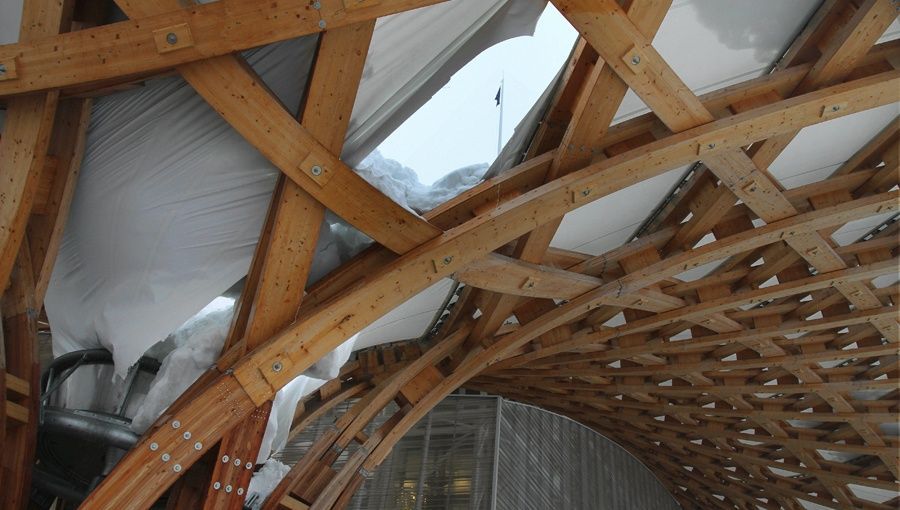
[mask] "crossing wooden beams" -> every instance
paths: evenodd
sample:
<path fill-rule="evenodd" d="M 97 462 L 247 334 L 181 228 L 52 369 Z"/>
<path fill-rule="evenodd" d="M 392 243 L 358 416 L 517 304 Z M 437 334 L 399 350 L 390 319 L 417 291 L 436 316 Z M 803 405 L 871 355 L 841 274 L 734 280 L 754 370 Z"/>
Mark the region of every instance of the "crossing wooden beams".
<path fill-rule="evenodd" d="M 0 146 L 0 173 L 12 183 L 0 204 L 0 283 L 16 270 L 4 307 L 6 358 L 18 357 L 30 343 L 9 350 L 11 336 L 27 339 L 47 281 L 77 169 L 90 103 L 58 99 L 67 87 L 98 86 L 172 70 L 181 74 L 228 122 L 283 172 L 223 359 L 174 405 L 90 497 L 84 507 L 146 508 L 213 447 L 243 461 L 239 467 L 215 462 L 211 477 L 245 489 L 268 403 L 280 388 L 355 333 L 442 277 L 455 277 L 469 288 L 448 326 L 428 345 L 408 344 L 367 351 L 298 409 L 298 428 L 349 397 L 359 399 L 311 449 L 266 505 L 270 508 L 341 508 L 416 421 L 453 390 L 465 384 L 541 405 L 579 420 L 625 445 L 659 474 L 685 507 L 799 507 L 798 498 L 831 507 L 881 508 L 854 493 L 848 484 L 897 491 L 897 441 L 883 426 L 896 421 L 898 407 L 897 282 L 898 241 L 896 221 L 856 242 L 840 246 L 830 236 L 847 223 L 892 213 L 900 208 L 896 121 L 826 180 L 786 191 L 766 168 L 801 128 L 898 101 L 900 43 L 873 45 L 897 14 L 888 0 L 828 1 L 771 73 L 697 98 L 650 44 L 670 1 L 554 0 L 583 35 L 525 162 L 419 217 L 400 207 L 355 174 L 338 158 L 376 17 L 436 3 L 432 0 L 258 2 L 229 0 L 183 8 L 179 2 L 120 0 L 129 21 L 60 36 L 54 33 L 0 48 L 0 62 L 8 66 L 0 86 L 8 111 Z M 597 257 L 548 247 L 564 214 L 666 171 L 699 161 L 706 164 L 635 241 Z M 293 118 L 235 52 L 248 47 L 321 31 L 320 48 L 300 120 Z M 312 248 L 326 206 L 380 243 L 306 290 Z M 20 399 L 0 408 L 0 417 L 31 420 L 34 410 L 20 408 L 30 374 L 9 372 L 0 388 Z M 630 87 L 654 112 L 610 127 L 613 116 Z M 392 419 L 369 435 L 362 431 L 391 401 L 401 404 Z M 237 507 L 241 500 L 210 487 L 205 507 Z M 691 281 L 679 276 L 685 271 L 723 260 L 717 268 Z M 339 453 L 352 450 L 347 463 L 335 469 Z M 13 497 L 13 508 L 23 499 L 21 478 Z M 513 314 L 517 324 L 500 325 Z"/>

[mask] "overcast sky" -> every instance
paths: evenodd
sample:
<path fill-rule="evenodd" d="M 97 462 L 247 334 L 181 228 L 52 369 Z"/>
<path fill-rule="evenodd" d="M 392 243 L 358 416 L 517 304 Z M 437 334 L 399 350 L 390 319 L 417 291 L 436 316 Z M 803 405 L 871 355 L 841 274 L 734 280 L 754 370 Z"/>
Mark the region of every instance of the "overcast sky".
<path fill-rule="evenodd" d="M 568 57 L 577 33 L 549 3 L 538 23 L 533 37 L 519 37 L 502 42 L 486 50 L 463 68 L 427 103 L 413 115 L 378 148 L 385 157 L 394 159 L 416 171 L 424 184 L 430 184 L 451 171 L 466 165 L 492 162 L 496 156 L 499 110 L 494 99 L 502 77 L 505 81 L 503 143 L 509 138 L 520 119 L 526 114 Z"/>

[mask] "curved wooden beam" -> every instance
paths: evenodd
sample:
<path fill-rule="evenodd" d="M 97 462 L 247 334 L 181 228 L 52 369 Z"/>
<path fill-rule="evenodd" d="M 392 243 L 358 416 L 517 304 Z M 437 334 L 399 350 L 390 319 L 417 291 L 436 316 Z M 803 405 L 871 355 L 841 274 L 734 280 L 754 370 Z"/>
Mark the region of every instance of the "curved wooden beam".
<path fill-rule="evenodd" d="M 846 113 L 893 102 L 900 79 L 898 71 L 844 84 L 724 119 L 653 143 L 587 167 L 516 198 L 416 248 L 335 298 L 324 308 L 299 321 L 237 364 L 234 374 L 223 374 L 214 385 L 202 392 L 188 408 L 172 408 L 86 501 L 85 505 L 109 505 L 121 508 L 139 508 L 170 485 L 178 473 L 156 460 L 150 445 L 172 447 L 172 458 L 183 468 L 192 463 L 215 441 L 288 382 L 345 339 L 420 290 L 513 239 L 591 201 L 695 159 L 698 145 L 712 135 L 727 147 L 741 147 L 755 140 L 823 121 L 819 115 L 823 107 L 839 99 L 847 104 Z M 459 365 L 459 370 L 447 376 L 420 398 L 431 406 L 483 368 L 512 353 L 555 319 L 580 312 L 583 302 L 573 301 L 525 333 L 508 335 L 484 350 L 474 352 Z M 381 443 L 390 445 L 421 416 L 417 407 L 402 417 Z M 174 419 L 192 428 L 198 448 L 186 444 L 171 432 Z M 390 446 L 378 446 L 361 466 L 369 470 L 387 455 Z M 896 195 L 886 207 L 896 208 Z"/>
<path fill-rule="evenodd" d="M 307 0 L 286 0 L 262 3 L 254 0 L 224 0 L 127 21 L 120 22 L 53 37 L 44 37 L 28 42 L 0 46 L 0 60 L 9 70 L 0 81 L 0 97 L 159 71 L 196 61 L 224 55 L 263 45 L 344 26 L 367 20 L 442 2 L 443 0 L 388 0 L 351 4 L 343 0 L 321 0 L 318 10 Z M 167 41 L 168 33 L 176 33 L 175 43 Z M 121 3 L 136 8 L 141 2 Z"/>

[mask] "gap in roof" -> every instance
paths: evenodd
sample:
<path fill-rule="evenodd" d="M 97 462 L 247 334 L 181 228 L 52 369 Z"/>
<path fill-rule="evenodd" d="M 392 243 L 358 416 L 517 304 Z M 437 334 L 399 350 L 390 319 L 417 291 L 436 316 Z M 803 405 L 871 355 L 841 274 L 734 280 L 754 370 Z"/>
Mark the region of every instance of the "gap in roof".
<path fill-rule="evenodd" d="M 512 135 L 515 127 L 534 104 L 568 58 L 577 34 L 568 22 L 549 2 L 536 26 L 534 36 L 517 37 L 497 44 L 484 51 L 458 71 L 445 86 L 385 140 L 377 149 L 386 158 L 393 159 L 414 170 L 423 184 L 430 185 L 453 170 L 469 165 L 492 162 L 496 158 L 500 109 L 494 100 L 502 79 L 504 83 L 502 144 L 506 143 Z"/>

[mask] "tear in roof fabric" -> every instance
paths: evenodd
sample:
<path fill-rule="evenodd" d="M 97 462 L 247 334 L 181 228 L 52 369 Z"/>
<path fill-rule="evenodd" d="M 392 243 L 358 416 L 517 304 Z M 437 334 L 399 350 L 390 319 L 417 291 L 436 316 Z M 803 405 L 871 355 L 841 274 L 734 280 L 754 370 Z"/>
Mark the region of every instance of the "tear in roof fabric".
<path fill-rule="evenodd" d="M 66 230 L 45 302 L 52 328 L 55 354 L 101 345 L 111 349 L 120 374 L 148 348 L 162 339 L 247 273 L 278 171 L 225 122 L 180 78 L 153 79 L 140 89 L 101 98 L 95 102 L 81 173 Z M 508 38 L 532 33 L 546 2 L 542 0 L 471 1 L 446 3 L 378 20 L 342 156 L 351 165 L 356 164 L 448 81 L 452 74 L 488 46 Z M 296 110 L 315 50 L 316 38 L 311 36 L 245 52 L 246 59 L 287 107 Z M 348 255 L 338 253 L 328 228 L 323 230 L 311 277 L 319 278 Z"/>

